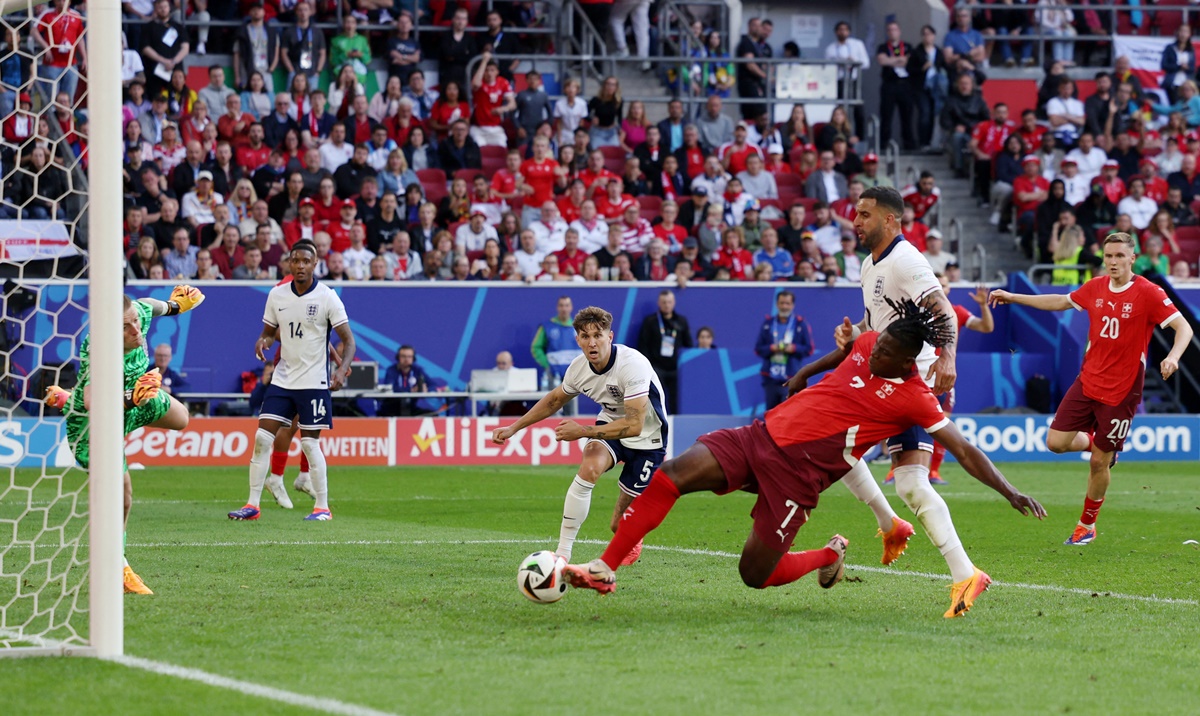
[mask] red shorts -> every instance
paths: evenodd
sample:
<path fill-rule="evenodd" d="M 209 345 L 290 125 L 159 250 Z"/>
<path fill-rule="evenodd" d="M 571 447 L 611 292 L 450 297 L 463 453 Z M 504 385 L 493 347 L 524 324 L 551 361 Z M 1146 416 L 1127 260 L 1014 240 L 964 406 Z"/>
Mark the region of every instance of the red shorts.
<path fill-rule="evenodd" d="M 816 507 L 820 492 L 850 469 L 848 465 L 835 477 L 815 463 L 802 457 L 803 451 L 793 454 L 791 448 L 785 451 L 776 445 L 762 421 L 756 421 L 751 425 L 738 428 L 718 430 L 701 436 L 698 440 L 710 450 L 723 470 L 728 488 L 714 492 L 724 495 L 739 489 L 759 495 L 751 513 L 755 533 L 770 548 L 780 552 L 787 552 L 795 539 L 798 529 L 807 521 L 810 511 Z"/>
<path fill-rule="evenodd" d="M 1142 399 L 1142 376 L 1139 375 L 1134 384 L 1139 389 L 1128 394 L 1120 404 L 1111 406 L 1085 396 L 1079 377 L 1075 380 L 1058 407 L 1050 429 L 1065 432 L 1080 431 L 1094 434 L 1094 445 L 1106 452 L 1120 452 L 1131 427 L 1132 420 Z"/>

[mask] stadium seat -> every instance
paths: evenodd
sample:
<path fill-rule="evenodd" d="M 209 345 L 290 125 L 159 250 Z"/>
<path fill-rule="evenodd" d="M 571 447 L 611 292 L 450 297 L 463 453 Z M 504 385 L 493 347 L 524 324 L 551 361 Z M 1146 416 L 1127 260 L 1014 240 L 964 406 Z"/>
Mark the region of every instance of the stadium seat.
<path fill-rule="evenodd" d="M 773 207 L 786 213 L 786 208 L 780 199 L 763 198 L 759 200 L 761 209 L 765 209 L 768 207 Z"/>
<path fill-rule="evenodd" d="M 448 192 L 445 181 L 422 181 L 422 186 L 426 196 L 427 201 L 437 204 L 448 195 Z"/>
<path fill-rule="evenodd" d="M 624 172 L 625 162 L 627 156 L 625 150 L 618 146 L 614 147 L 601 147 L 600 150 L 604 157 L 604 164 L 606 169 L 618 175 L 623 175 Z"/>
<path fill-rule="evenodd" d="M 767 219 L 766 221 L 769 225 L 778 230 L 783 227 L 787 223 L 786 219 Z"/>
<path fill-rule="evenodd" d="M 484 156 L 482 159 L 482 170 L 485 175 L 486 176 L 490 177 L 500 170 L 505 168 L 505 162 L 504 158 L 498 158 Z"/>
<path fill-rule="evenodd" d="M 784 186 L 793 187 L 797 188 L 801 193 L 803 190 L 804 180 L 798 174 L 790 173 L 781 174 L 775 175 L 776 184 L 778 189 L 782 190 Z"/>
<path fill-rule="evenodd" d="M 779 186 L 779 200 L 782 205 L 789 206 L 804 198 L 803 192 L 800 187 L 792 186 Z"/>
<path fill-rule="evenodd" d="M 642 195 L 638 197 L 638 201 L 643 210 L 642 213 L 644 219 L 646 210 L 659 211 L 660 213 L 663 202 L 662 198 L 654 195 Z"/>
<path fill-rule="evenodd" d="M 821 132 L 828 122 L 819 122 L 811 125 L 811 138 L 815 145 L 817 136 L 818 138 Z"/>
<path fill-rule="evenodd" d="M 639 213 L 640 218 L 641 218 L 652 223 L 661 217 L 661 209 L 650 209 L 643 207 Z"/>
<path fill-rule="evenodd" d="M 455 171 L 454 176 L 455 179 L 462 179 L 466 181 L 470 184 L 476 176 L 482 175 L 486 176 L 485 171 L 481 169 L 463 168 Z"/>
<path fill-rule="evenodd" d="M 1154 12 L 1154 18 L 1153 22 L 1157 30 L 1156 34 L 1165 37 L 1170 37 L 1174 35 L 1179 26 L 1183 24 L 1183 13 L 1180 9 L 1174 11 L 1157 8 Z M 1161 7 L 1175 6 L 1182 7 L 1188 5 L 1188 0 L 1157 0 L 1157 5 Z"/>
<path fill-rule="evenodd" d="M 474 250 L 472 251 L 467 251 L 466 254 L 467 259 L 473 264 L 474 262 L 483 258 L 484 256 L 484 250 Z"/>
<path fill-rule="evenodd" d="M 440 182 L 443 186 L 448 181 L 445 172 L 439 168 L 428 168 L 415 171 L 418 178 L 423 184 L 435 182 Z"/>
<path fill-rule="evenodd" d="M 488 145 L 486 146 L 481 146 L 480 149 L 482 160 L 486 163 L 489 158 L 498 158 L 500 161 L 502 167 L 503 165 L 504 159 L 508 151 L 506 147 Z"/>

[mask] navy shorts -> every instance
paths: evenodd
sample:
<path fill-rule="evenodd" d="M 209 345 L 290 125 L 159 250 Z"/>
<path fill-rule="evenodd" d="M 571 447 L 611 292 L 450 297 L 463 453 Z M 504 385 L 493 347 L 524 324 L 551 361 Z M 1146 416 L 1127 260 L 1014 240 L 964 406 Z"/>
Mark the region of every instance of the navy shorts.
<path fill-rule="evenodd" d="M 925 429 L 918 426 L 913 426 L 899 434 L 888 439 L 887 443 L 889 456 L 906 451 L 921 450 L 932 453 L 934 441 Z"/>
<path fill-rule="evenodd" d="M 287 425 L 291 423 L 293 417 L 298 417 L 298 427 L 302 430 L 311 430 L 332 429 L 332 400 L 330 391 L 326 389 L 308 389 L 294 390 L 278 387 L 273 384 L 267 388 L 259 415 L 259 419 L 271 419 Z"/>
<path fill-rule="evenodd" d="M 594 439 L 588 441 L 604 445 L 613 457 L 614 467 L 619 463 L 623 464 L 619 479 L 620 489 L 628 495 L 635 497 L 641 494 L 648 485 L 653 475 L 665 460 L 665 448 L 654 450 L 640 450 L 626 447 L 618 439 Z"/>

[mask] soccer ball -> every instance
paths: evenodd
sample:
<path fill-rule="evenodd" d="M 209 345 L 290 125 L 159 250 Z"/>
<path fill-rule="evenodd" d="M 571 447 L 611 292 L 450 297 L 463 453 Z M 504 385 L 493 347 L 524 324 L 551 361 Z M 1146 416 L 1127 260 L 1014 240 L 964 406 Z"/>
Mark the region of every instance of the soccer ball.
<path fill-rule="evenodd" d="M 565 561 L 550 551 L 544 550 L 529 555 L 522 561 L 518 570 L 518 587 L 522 595 L 535 603 L 546 604 L 558 601 L 566 591 L 567 584 L 563 577 L 563 571 L 566 565 Z"/>

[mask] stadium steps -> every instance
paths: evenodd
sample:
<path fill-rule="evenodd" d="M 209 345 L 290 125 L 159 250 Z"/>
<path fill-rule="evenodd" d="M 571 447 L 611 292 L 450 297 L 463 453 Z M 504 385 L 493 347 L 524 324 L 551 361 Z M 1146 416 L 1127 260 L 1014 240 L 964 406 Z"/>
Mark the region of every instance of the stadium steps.
<path fill-rule="evenodd" d="M 954 177 L 944 156 L 913 153 L 900 155 L 898 188 L 902 189 L 915 180 L 922 170 L 931 171 L 941 192 L 941 231 L 947 240 L 951 239 L 951 219 L 957 219 L 962 225 L 962 235 L 968 248 L 966 255 L 957 247 L 948 246 L 947 250 L 958 257 L 964 279 L 968 281 L 991 281 L 1002 280 L 1001 273 L 1024 272 L 1031 264 L 1014 244 L 1011 234 L 1002 233 L 988 222 L 993 209 L 979 207 L 976 199 L 972 198 L 970 180 Z M 986 277 L 979 274 L 979 257 L 970 249 L 978 243 L 987 250 Z"/>
<path fill-rule="evenodd" d="M 644 73 L 640 71 L 640 61 L 630 61 L 626 60 L 615 63 L 616 73 L 626 105 L 632 100 L 643 98 L 662 98 L 669 95 L 657 72 L 652 70 Z M 649 121 L 655 123 L 667 117 L 667 107 L 665 102 L 645 102 L 646 113 Z"/>
<path fill-rule="evenodd" d="M 1143 393 L 1143 403 L 1146 413 L 1153 414 L 1178 414 L 1186 412 L 1185 408 L 1175 397 L 1173 392 L 1158 373 L 1152 370 L 1146 372 Z"/>

